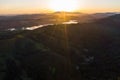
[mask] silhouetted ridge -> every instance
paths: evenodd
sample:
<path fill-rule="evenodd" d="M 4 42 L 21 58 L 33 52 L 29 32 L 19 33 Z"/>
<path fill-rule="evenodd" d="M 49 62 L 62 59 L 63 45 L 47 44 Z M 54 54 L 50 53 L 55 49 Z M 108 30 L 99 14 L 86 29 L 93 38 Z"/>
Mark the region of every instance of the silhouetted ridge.
<path fill-rule="evenodd" d="M 120 27 L 120 14 L 118 14 L 105 18 L 95 21 L 97 23 L 104 25 L 108 25 L 112 27 Z"/>

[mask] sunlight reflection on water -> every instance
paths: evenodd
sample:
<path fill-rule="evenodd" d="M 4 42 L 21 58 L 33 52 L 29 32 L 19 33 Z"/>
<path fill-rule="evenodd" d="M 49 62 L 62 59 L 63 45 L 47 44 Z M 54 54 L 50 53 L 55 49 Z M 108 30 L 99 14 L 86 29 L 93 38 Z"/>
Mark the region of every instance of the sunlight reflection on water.
<path fill-rule="evenodd" d="M 77 24 L 78 23 L 77 20 L 71 20 L 67 22 L 63 22 L 62 24 Z"/>
<path fill-rule="evenodd" d="M 44 24 L 42 25 L 35 26 L 29 27 L 25 27 L 27 28 L 23 27 L 22 30 L 33 30 L 43 27 L 51 25 L 55 25 L 53 24 Z M 63 22 L 62 24 L 77 24 L 78 23 L 77 20 L 71 20 L 67 22 Z M 15 28 L 6 29 L 9 31 L 13 31 L 18 29 Z"/>
<path fill-rule="evenodd" d="M 30 27 L 24 28 L 27 30 L 33 30 L 43 27 L 51 25 L 55 25 L 53 24 L 46 24 L 42 25 Z"/>
<path fill-rule="evenodd" d="M 46 24 L 42 25 L 30 27 L 27 27 L 26 30 L 32 30 L 43 27 L 51 25 L 55 25 L 53 24 Z M 79 23 L 75 20 L 71 20 L 67 22 L 63 22 L 62 24 L 75 24 Z"/>

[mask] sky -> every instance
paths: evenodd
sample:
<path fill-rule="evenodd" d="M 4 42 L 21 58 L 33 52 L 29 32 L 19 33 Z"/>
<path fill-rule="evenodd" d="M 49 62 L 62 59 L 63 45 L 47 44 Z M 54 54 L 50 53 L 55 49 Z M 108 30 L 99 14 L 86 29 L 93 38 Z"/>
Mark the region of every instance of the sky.
<path fill-rule="evenodd" d="M 52 9 L 51 11 L 49 4 L 50 6 L 51 1 L 58 1 L 56 0 L 0 0 L 0 14 L 28 14 L 35 13 L 52 12 Z M 120 12 L 120 0 L 75 0 L 79 3 L 78 4 L 77 3 L 78 7 L 77 11 L 80 12 L 92 13 L 97 12 Z M 69 5 L 69 2 L 68 3 Z"/>

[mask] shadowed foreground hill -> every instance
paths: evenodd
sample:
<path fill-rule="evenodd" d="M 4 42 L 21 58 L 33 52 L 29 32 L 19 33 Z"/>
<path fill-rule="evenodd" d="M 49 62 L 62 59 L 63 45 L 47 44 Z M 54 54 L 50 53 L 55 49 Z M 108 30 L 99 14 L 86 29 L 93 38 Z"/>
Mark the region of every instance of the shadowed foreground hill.
<path fill-rule="evenodd" d="M 0 63 L 1 71 L 1 79 L 3 75 L 4 80 L 18 80 L 16 79 L 23 80 L 75 80 L 118 80 L 118 79 L 120 75 L 120 58 L 119 60 L 120 54 L 120 33 L 116 25 L 112 26 L 114 27 L 108 25 L 108 24 L 93 22 L 93 23 L 76 24 L 66 25 L 56 25 L 44 27 L 31 31 L 27 31 L 5 32 L 1 32 L 0 49 L 1 65 Z M 8 33 L 10 35 L 5 35 Z M 114 21 L 113 24 L 115 24 Z"/>

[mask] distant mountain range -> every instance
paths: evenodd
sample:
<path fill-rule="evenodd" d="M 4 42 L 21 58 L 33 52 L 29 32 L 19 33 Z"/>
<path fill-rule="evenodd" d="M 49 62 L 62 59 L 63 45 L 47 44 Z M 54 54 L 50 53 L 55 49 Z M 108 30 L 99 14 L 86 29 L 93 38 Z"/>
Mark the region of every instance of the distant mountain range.
<path fill-rule="evenodd" d="M 94 17 L 99 18 L 103 18 L 107 17 L 118 14 L 119 13 L 111 13 L 107 12 L 109 13 L 98 13 L 92 14 Z"/>
<path fill-rule="evenodd" d="M 62 12 L 54 12 L 56 13 L 42 14 L 35 14 L 23 15 L 7 16 L 0 16 L 0 30 L 4 30 L 10 28 L 17 28 L 26 27 L 35 26 L 43 24 L 49 24 L 53 23 L 54 24 L 59 23 L 63 23 L 61 22 L 72 20 L 76 20 L 80 23 L 85 23 L 92 22 L 102 19 L 103 22 L 105 20 L 106 21 L 109 16 L 108 22 L 104 22 L 107 23 L 111 20 L 112 21 L 114 21 L 114 18 L 119 18 L 118 13 L 100 13 L 90 14 L 86 14 L 78 12 L 64 12 L 66 17 L 66 20 L 64 20 L 64 18 L 62 14 L 64 13 Z"/>

